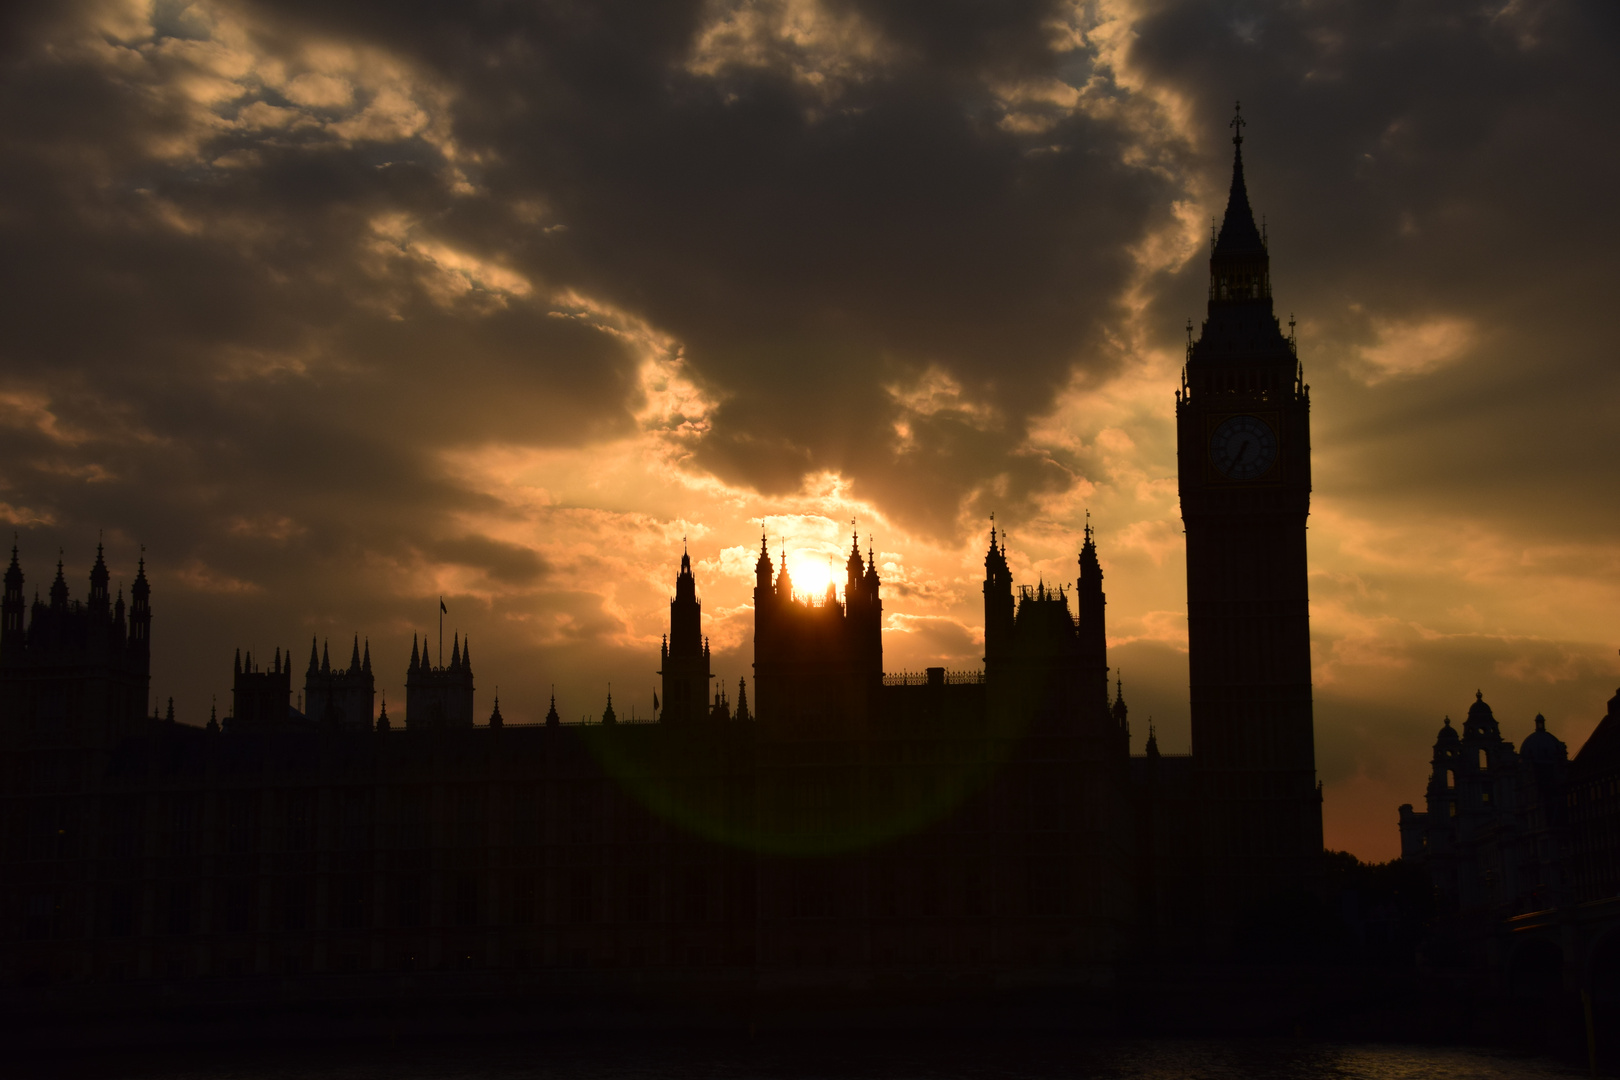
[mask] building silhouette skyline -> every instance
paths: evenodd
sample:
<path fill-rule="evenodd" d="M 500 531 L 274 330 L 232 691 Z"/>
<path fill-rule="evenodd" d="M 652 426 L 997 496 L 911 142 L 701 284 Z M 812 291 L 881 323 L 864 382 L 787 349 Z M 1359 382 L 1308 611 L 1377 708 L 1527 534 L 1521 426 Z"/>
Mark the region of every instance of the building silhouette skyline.
<path fill-rule="evenodd" d="M 753 669 L 731 689 L 715 680 L 698 579 L 683 543 L 658 662 L 660 713 L 634 724 L 607 697 L 597 724 L 562 724 L 554 693 L 543 723 L 507 723 L 498 701 L 479 724 L 470 643 L 454 630 L 448 663 L 413 637 L 403 715 L 378 708 L 371 644 L 356 633 L 346 667 L 314 639 L 297 706 L 291 649 L 235 655 L 230 712 L 199 729 L 150 711 L 151 590 L 143 559 L 128 604 L 112 599 L 99 546 L 86 602 L 72 602 L 60 561 L 46 601 L 26 605 L 20 553 L 12 548 L 0 622 L 0 980 L 20 986 L 114 987 L 130 979 L 162 980 L 205 997 L 210 980 L 378 993 L 384 979 L 432 977 L 410 993 L 578 988 L 609 996 L 661 985 L 726 995 L 955 992 L 1099 995 L 1153 965 L 1234 964 L 1322 943 L 1275 911 L 1321 916 L 1327 871 L 1315 753 L 1305 532 L 1311 492 L 1309 390 L 1296 347 L 1274 313 L 1267 242 L 1248 205 L 1238 116 L 1227 213 L 1212 246 L 1207 312 L 1174 393 L 1180 498 L 1186 536 L 1191 754 L 1161 754 L 1153 728 L 1135 756 L 1122 678 L 1109 665 L 1104 572 L 1089 518 L 1078 537 L 1072 580 L 1016 582 L 1003 532 L 990 528 L 984 557 L 982 669 L 889 672 L 882 657 L 885 596 L 874 553 L 852 529 L 844 589 L 802 596 L 762 536 L 753 595 Z M 1515 758 L 1480 696 L 1456 748 L 1442 729 L 1425 813 L 1401 808 L 1403 859 L 1432 873 L 1442 912 L 1461 911 L 1459 956 L 1483 956 L 1506 918 L 1535 914 L 1557 933 L 1564 879 L 1600 882 L 1614 850 L 1607 767 L 1589 760 L 1577 792 L 1583 869 L 1498 888 L 1534 910 L 1502 912 L 1462 877 L 1493 871 L 1507 850 L 1524 866 L 1563 867 L 1567 789 L 1557 739 L 1539 730 Z M 1498 817 L 1507 795 L 1532 816 L 1486 843 L 1467 830 Z M 1582 924 L 1601 942 L 1614 915 L 1606 908 Z"/>

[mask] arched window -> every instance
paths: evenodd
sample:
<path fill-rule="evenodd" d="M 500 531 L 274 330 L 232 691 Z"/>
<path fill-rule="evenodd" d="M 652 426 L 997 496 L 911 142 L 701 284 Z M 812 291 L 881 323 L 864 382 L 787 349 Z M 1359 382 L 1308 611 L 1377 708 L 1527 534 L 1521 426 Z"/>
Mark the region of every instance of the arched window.
<path fill-rule="evenodd" d="M 1480 748 L 1477 752 L 1478 758 L 1478 767 L 1482 770 L 1488 769 L 1488 757 L 1487 752 L 1484 748 Z"/>
<path fill-rule="evenodd" d="M 1456 775 L 1455 771 L 1451 769 L 1447 769 L 1445 774 L 1446 778 L 1446 787 L 1448 790 L 1455 789 L 1456 785 Z"/>

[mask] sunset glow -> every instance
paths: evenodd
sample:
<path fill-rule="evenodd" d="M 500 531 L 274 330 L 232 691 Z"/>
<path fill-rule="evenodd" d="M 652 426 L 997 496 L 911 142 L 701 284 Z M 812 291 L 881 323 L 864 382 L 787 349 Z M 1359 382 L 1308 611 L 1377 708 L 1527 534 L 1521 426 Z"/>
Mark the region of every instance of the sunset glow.
<path fill-rule="evenodd" d="M 391 706 L 416 636 L 471 637 L 485 715 L 497 684 L 510 723 L 542 718 L 552 688 L 569 718 L 600 712 L 606 695 L 649 709 L 681 551 L 690 552 L 717 675 L 732 685 L 751 672 L 754 569 L 762 534 L 804 596 L 842 589 L 852 527 L 882 575 L 885 667 L 976 669 L 983 659 L 983 561 L 993 513 L 1019 584 L 1071 584 L 1088 519 L 1106 578 L 1110 663 L 1123 682 L 1138 753 L 1151 716 L 1166 752 L 1189 750 L 1185 550 L 1173 419 L 1190 318 L 1207 303 L 1208 223 L 1228 189 L 1232 101 L 1243 98 L 1249 190 L 1267 225 L 1277 311 L 1296 331 L 1311 396 L 1310 596 L 1316 740 L 1328 845 L 1383 859 L 1395 854 L 1395 807 L 1419 795 L 1435 731 L 1483 689 L 1510 740 L 1523 740 L 1538 712 L 1572 749 L 1591 731 L 1619 680 L 1616 367 L 1606 317 L 1613 278 L 1614 69 L 1604 38 L 1557 5 L 1507 4 L 1486 20 L 1454 4 L 1370 31 L 1350 5 L 1297 5 L 1229 20 L 1194 2 L 988 6 L 948 32 L 899 12 L 814 3 L 696 4 L 661 19 L 514 14 L 504 29 L 384 6 L 343 14 L 315 5 L 97 3 L 45 5 L 7 31 L 20 49 L 0 90 L 7 196 L 0 383 L 0 520 L 15 530 L 30 589 L 47 587 L 59 552 L 78 591 L 102 536 L 116 583 L 130 583 L 144 544 L 155 614 L 152 694 L 194 725 L 229 688 L 232 652 L 368 640 Z"/>

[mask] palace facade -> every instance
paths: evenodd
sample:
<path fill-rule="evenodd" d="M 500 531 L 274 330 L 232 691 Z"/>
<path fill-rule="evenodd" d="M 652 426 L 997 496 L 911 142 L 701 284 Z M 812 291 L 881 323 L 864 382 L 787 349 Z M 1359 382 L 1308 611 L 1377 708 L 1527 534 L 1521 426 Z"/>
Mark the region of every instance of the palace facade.
<path fill-rule="evenodd" d="M 17 551 L 7 572 L 0 643 L 0 978 L 31 986 L 106 986 L 144 978 L 196 985 L 343 984 L 407 975 L 589 987 L 1107 987 L 1133 959 L 1230 956 L 1244 910 L 1310 894 L 1323 848 L 1313 740 L 1304 533 L 1310 493 L 1309 394 L 1294 347 L 1273 313 L 1268 248 L 1248 205 L 1238 128 L 1229 207 L 1211 255 L 1208 312 L 1175 396 L 1182 506 L 1187 532 L 1193 754 L 1132 756 L 1124 691 L 1108 667 L 1105 594 L 1095 535 L 1085 527 L 1072 583 L 1015 584 L 1003 535 L 991 530 L 985 556 L 983 669 L 885 674 L 879 569 L 852 537 L 844 590 L 805 598 L 762 541 L 756 572 L 753 684 L 715 688 L 691 558 L 682 555 L 660 660 L 662 715 L 626 723 L 608 701 L 598 723 L 563 725 L 553 704 L 544 724 L 476 723 L 470 645 L 456 637 L 448 664 L 413 643 L 403 724 L 375 709 L 370 647 L 356 638 L 346 667 L 314 642 L 295 708 L 291 650 L 236 660 L 231 713 L 197 728 L 148 710 L 151 602 L 144 564 L 128 605 L 110 600 L 99 554 L 84 603 L 72 601 L 60 563 L 47 601 L 26 606 Z"/>

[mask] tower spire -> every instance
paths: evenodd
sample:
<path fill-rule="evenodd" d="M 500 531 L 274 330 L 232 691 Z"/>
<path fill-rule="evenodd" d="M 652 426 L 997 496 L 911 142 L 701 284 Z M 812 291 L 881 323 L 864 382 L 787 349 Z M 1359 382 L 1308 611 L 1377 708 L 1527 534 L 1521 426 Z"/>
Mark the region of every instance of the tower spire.
<path fill-rule="evenodd" d="M 1241 102 L 1238 102 L 1230 125 L 1234 133 L 1232 139 L 1234 147 L 1233 170 L 1226 211 L 1215 244 L 1215 256 L 1250 256 L 1266 251 L 1264 240 L 1256 224 L 1247 193 L 1242 157 L 1243 129 L 1247 124 L 1241 114 Z"/>

